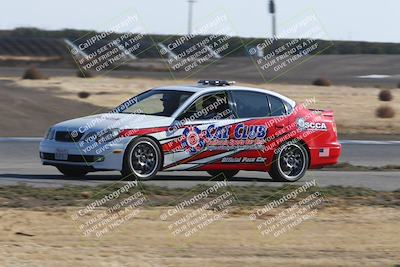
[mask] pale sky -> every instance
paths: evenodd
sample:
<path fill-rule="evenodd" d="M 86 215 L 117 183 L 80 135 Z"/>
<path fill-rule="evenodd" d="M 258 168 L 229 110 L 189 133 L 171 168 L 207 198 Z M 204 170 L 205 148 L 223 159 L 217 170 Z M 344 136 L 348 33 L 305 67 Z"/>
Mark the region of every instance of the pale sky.
<path fill-rule="evenodd" d="M 105 29 L 99 25 L 109 19 L 119 15 L 124 11 L 131 8 L 137 11 L 148 33 L 167 34 L 187 34 L 188 6 L 187 0 L 116 0 L 112 1 L 98 0 L 71 0 L 67 1 L 55 0 L 1 0 L 0 29 L 12 29 L 16 27 L 34 27 L 53 30 L 68 28 L 95 30 L 100 31 Z M 329 36 L 334 40 L 346 40 L 392 42 L 400 42 L 399 20 L 400 0 L 384 0 L 380 1 L 362 0 L 276 0 L 278 33 L 280 25 L 306 9 L 311 8 L 315 11 Z M 227 15 L 237 34 L 243 37 L 267 37 L 271 35 L 271 18 L 267 12 L 267 0 L 196 0 L 194 7 L 194 22 L 198 21 L 209 14 L 220 11 Z"/>

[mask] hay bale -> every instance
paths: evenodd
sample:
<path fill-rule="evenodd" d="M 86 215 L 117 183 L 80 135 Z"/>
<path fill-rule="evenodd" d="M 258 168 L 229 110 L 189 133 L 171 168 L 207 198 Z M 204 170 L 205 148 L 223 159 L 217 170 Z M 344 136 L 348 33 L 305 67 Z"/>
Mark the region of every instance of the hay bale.
<path fill-rule="evenodd" d="M 81 191 L 81 196 L 86 199 L 87 199 L 91 198 L 92 194 L 91 192 L 87 191 L 83 191 L 82 193 Z"/>
<path fill-rule="evenodd" d="M 79 98 L 87 98 L 91 95 L 90 94 L 89 92 L 82 91 L 77 94 Z"/>
<path fill-rule="evenodd" d="M 48 77 L 43 74 L 35 67 L 29 67 L 25 72 L 22 78 L 23 79 L 39 80 L 42 79 L 48 79 Z"/>
<path fill-rule="evenodd" d="M 376 109 L 376 116 L 379 118 L 391 118 L 395 117 L 395 112 L 393 108 L 389 106 L 381 106 Z"/>
<path fill-rule="evenodd" d="M 391 91 L 388 89 L 384 89 L 379 92 L 378 97 L 380 101 L 391 101 L 393 98 Z"/>
<path fill-rule="evenodd" d="M 329 79 L 323 78 L 319 78 L 315 80 L 314 80 L 312 84 L 316 86 L 331 86 L 332 84 L 332 83 Z"/>

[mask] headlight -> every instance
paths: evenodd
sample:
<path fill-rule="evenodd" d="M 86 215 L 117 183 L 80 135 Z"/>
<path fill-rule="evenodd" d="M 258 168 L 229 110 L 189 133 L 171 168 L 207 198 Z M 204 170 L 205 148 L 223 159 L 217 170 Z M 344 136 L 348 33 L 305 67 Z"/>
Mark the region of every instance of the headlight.
<path fill-rule="evenodd" d="M 122 130 L 115 128 L 113 129 L 108 129 L 101 133 L 97 136 L 96 141 L 98 143 L 102 143 L 109 142 L 117 138 Z"/>
<path fill-rule="evenodd" d="M 55 130 L 54 129 L 50 127 L 47 131 L 44 138 L 45 139 L 51 140 L 54 139 L 55 134 Z"/>

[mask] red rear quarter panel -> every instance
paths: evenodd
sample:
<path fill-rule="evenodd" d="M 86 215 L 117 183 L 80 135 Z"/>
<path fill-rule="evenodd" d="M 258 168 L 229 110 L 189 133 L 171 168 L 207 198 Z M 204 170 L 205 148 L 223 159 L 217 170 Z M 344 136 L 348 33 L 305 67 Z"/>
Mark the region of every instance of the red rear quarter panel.
<path fill-rule="evenodd" d="M 337 132 L 332 111 L 310 110 L 298 105 L 289 119 L 289 125 L 292 131 L 296 131 L 296 138 L 303 141 L 307 146 L 310 156 L 310 164 L 309 168 L 320 168 L 327 165 L 337 164 L 341 150 L 341 146 L 338 141 L 337 136 Z"/>

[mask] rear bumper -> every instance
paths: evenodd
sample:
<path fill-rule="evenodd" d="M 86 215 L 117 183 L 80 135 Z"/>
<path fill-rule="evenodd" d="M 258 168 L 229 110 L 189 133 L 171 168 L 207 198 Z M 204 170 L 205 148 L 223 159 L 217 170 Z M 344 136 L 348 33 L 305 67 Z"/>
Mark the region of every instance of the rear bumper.
<path fill-rule="evenodd" d="M 310 154 L 310 169 L 315 169 L 324 167 L 325 166 L 337 164 L 339 159 L 342 147 L 339 143 L 331 143 L 333 144 L 329 144 L 319 147 L 315 147 L 309 148 Z"/>

